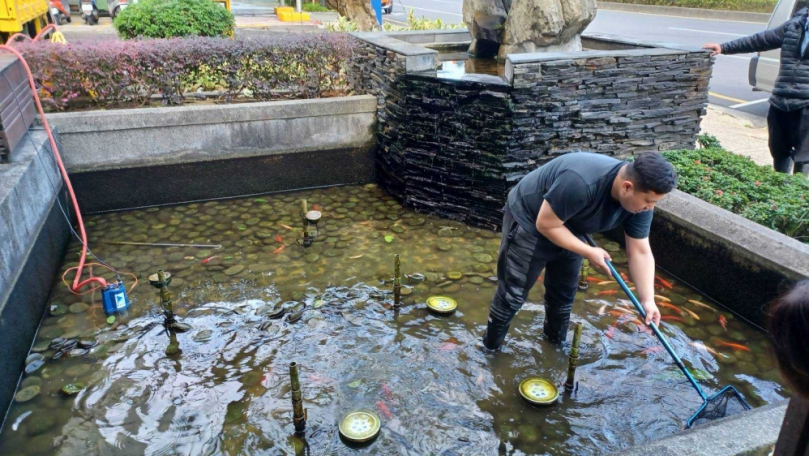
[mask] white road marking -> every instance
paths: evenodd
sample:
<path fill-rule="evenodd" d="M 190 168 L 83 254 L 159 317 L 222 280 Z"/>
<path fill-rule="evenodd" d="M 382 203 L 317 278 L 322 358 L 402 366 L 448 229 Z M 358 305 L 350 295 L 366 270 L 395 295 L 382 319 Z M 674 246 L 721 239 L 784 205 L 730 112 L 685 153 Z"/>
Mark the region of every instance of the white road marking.
<path fill-rule="evenodd" d="M 704 33 L 711 34 L 722 35 L 742 37 L 748 35 L 741 34 L 722 32 L 711 31 L 705 30 L 692 29 L 686 28 L 668 27 L 668 29 L 673 30 L 684 31 Z"/>
<path fill-rule="evenodd" d="M 763 98 L 765 99 L 761 99 L 733 105 L 730 106 L 730 108 L 736 109 L 761 103 L 766 102 L 770 99 L 768 98 Z"/>
<path fill-rule="evenodd" d="M 405 8 L 411 8 L 417 11 L 424 11 L 444 14 L 462 17 L 462 14 L 454 13 L 446 11 L 436 10 L 418 7 L 409 5 L 405 5 L 401 3 L 397 2 L 397 4 L 398 4 Z"/>

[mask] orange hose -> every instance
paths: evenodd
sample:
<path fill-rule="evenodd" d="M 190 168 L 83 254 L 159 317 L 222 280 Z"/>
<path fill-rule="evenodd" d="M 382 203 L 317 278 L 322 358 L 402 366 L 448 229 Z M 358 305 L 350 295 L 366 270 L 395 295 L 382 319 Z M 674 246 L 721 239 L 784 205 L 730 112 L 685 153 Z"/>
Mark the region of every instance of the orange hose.
<path fill-rule="evenodd" d="M 83 220 L 77 200 L 69 177 L 60 155 L 54 138 L 43 109 L 39 98 L 35 82 L 30 68 L 21 53 L 7 45 L 0 45 L 0 50 L 4 50 L 12 53 L 19 59 L 25 70 L 27 77 L 37 109 L 42 121 L 44 129 L 47 134 L 54 156 L 69 193 L 76 216 L 82 243 L 82 251 L 77 268 L 77 272 L 72 287 L 68 287 L 72 292 L 76 292 L 88 284 L 94 282 L 99 283 L 101 287 L 107 286 L 107 282 L 103 278 L 97 277 L 92 277 L 82 282 L 80 279 L 85 265 L 87 250 L 87 238 Z"/>
<path fill-rule="evenodd" d="M 78 269 L 78 267 L 72 267 L 64 271 L 62 277 L 62 281 L 68 288 L 71 293 L 78 296 L 85 295 L 103 288 L 102 286 L 96 286 L 89 289 L 84 292 L 78 292 L 73 290 L 65 277 L 72 271 Z M 139 280 L 138 280 L 136 275 L 130 272 L 123 272 L 123 274 L 130 275 L 133 279 L 133 283 L 128 292 L 131 293 L 134 288 L 139 284 Z M 114 269 L 106 265 L 99 263 L 88 263 L 83 266 L 100 266 L 105 268 L 111 271 L 115 272 Z M 91 278 L 96 278 L 92 276 L 92 270 L 91 272 Z"/>

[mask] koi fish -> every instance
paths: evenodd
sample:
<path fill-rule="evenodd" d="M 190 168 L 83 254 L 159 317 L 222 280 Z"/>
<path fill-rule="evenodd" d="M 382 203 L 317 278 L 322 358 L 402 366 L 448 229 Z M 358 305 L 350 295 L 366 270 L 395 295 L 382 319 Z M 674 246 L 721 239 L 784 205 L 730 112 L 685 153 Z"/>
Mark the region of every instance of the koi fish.
<path fill-rule="evenodd" d="M 278 224 L 282 227 L 288 230 L 293 230 L 293 228 L 287 225 L 283 224 Z"/>
<path fill-rule="evenodd" d="M 665 302 L 670 302 L 672 301 L 668 298 L 664 296 L 655 294 L 654 297 L 658 300 Z"/>
<path fill-rule="evenodd" d="M 321 211 L 321 207 L 317 204 L 314 204 L 312 208 L 313 208 L 313 210 L 317 211 Z"/>
<path fill-rule="evenodd" d="M 719 322 L 725 331 L 727 331 L 727 326 L 726 328 L 727 322 L 727 321 L 724 315 L 720 315 L 719 318 Z"/>
<path fill-rule="evenodd" d="M 658 303 L 658 307 L 659 306 L 671 309 L 677 312 L 682 315 L 682 311 L 679 308 L 672 304 L 666 302 L 665 302 Z"/>
<path fill-rule="evenodd" d="M 606 313 L 606 309 L 607 305 L 605 304 L 598 310 L 599 315 L 604 315 Z"/>
<path fill-rule="evenodd" d="M 201 262 L 202 264 L 206 264 L 212 260 L 213 259 L 217 257 L 216 255 L 209 257 L 202 260 Z"/>
<path fill-rule="evenodd" d="M 688 302 L 697 306 L 700 307 L 708 309 L 714 312 L 716 312 L 716 310 L 712 307 L 708 305 L 698 301 L 694 300 L 688 300 Z"/>
<path fill-rule="evenodd" d="M 630 281 L 627 276 L 624 272 L 620 272 L 620 275 L 622 279 L 626 282 L 628 282 Z"/>
<path fill-rule="evenodd" d="M 624 308 L 619 306 L 617 306 L 612 310 L 610 312 L 611 314 L 621 316 L 626 315 L 634 315 L 634 312 L 629 309 Z M 617 313 L 613 314 L 613 312 Z"/>
<path fill-rule="evenodd" d="M 700 320 L 700 317 L 694 312 L 686 308 L 682 308 L 681 310 L 686 312 L 693 318 L 697 320 Z"/>
<path fill-rule="evenodd" d="M 446 352 L 452 350 L 456 347 L 456 344 L 449 342 L 445 342 L 447 343 L 442 344 L 439 350 L 442 352 Z"/>
<path fill-rule="evenodd" d="M 606 338 L 612 339 L 613 337 L 614 331 L 617 326 L 621 323 L 622 319 L 623 318 L 618 318 L 618 320 L 617 320 L 613 323 L 605 334 Z"/>
<path fill-rule="evenodd" d="M 392 398 L 392 391 L 389 386 L 385 383 L 382 383 L 382 391 L 387 400 L 391 400 Z"/>
<path fill-rule="evenodd" d="M 263 374 L 260 384 L 265 388 L 269 388 L 273 375 L 269 369 Z"/>
<path fill-rule="evenodd" d="M 275 240 L 279 243 L 282 243 L 283 241 L 280 235 L 276 235 L 276 236 Z"/>
<path fill-rule="evenodd" d="M 392 418 L 392 414 L 384 402 L 381 401 L 377 401 L 376 404 L 377 408 L 378 408 L 385 418 L 390 419 Z"/>
<path fill-rule="evenodd" d="M 663 321 L 672 321 L 676 322 L 685 323 L 685 319 L 684 321 L 682 318 L 675 316 L 662 316 L 661 319 Z"/>
<path fill-rule="evenodd" d="M 736 350 L 740 350 L 749 352 L 750 350 L 749 348 L 743 345 L 734 343 L 726 342 L 721 340 L 717 340 L 716 343 L 723 346 L 735 349 Z"/>
<path fill-rule="evenodd" d="M 601 286 L 604 285 L 616 283 L 618 283 L 613 280 L 610 280 L 606 281 L 602 281 L 597 283 L 597 285 Z"/>
<path fill-rule="evenodd" d="M 613 316 L 621 317 L 627 314 L 624 313 L 616 309 L 613 309 L 608 311 L 608 313 Z"/>
<path fill-rule="evenodd" d="M 662 278 L 658 276 L 654 276 L 660 283 L 663 287 L 670 289 L 670 290 L 673 289 L 673 285 L 669 282 Z"/>
<path fill-rule="evenodd" d="M 695 348 L 703 350 L 715 356 L 721 356 L 727 358 L 727 355 L 725 355 L 707 346 L 700 342 L 692 342 L 690 345 Z"/>
<path fill-rule="evenodd" d="M 195 260 L 196 258 L 192 256 L 185 256 L 184 259 L 187 260 Z"/>
<path fill-rule="evenodd" d="M 286 244 L 282 244 L 281 246 L 273 251 L 274 254 L 277 254 L 284 250 L 286 246 Z"/>
<path fill-rule="evenodd" d="M 334 381 L 334 380 L 315 374 L 309 374 L 307 379 L 314 383 L 321 383 L 319 384 L 330 383 Z"/>
<path fill-rule="evenodd" d="M 479 385 L 484 381 L 484 375 L 482 371 L 477 378 L 476 380 L 476 384 Z"/>
<path fill-rule="evenodd" d="M 612 295 L 617 294 L 618 291 L 616 290 L 603 290 L 605 291 L 601 291 L 596 294 L 597 296 Z"/>
<path fill-rule="evenodd" d="M 348 258 L 350 259 L 356 259 L 360 258 L 364 256 L 363 254 L 358 254 L 360 255 L 355 255 Z"/>
<path fill-rule="evenodd" d="M 647 355 L 659 352 L 664 348 L 660 346 L 655 346 L 653 347 L 649 347 L 641 351 L 642 354 Z"/>
<path fill-rule="evenodd" d="M 602 280 L 595 277 L 589 276 L 586 277 L 587 281 L 592 282 L 598 283 L 602 282 Z"/>

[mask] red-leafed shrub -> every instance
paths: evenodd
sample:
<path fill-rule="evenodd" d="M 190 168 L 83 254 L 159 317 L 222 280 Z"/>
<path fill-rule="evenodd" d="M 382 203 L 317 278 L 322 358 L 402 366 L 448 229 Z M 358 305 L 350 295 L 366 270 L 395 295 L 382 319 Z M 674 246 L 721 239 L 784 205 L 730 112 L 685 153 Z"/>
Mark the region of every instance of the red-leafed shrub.
<path fill-rule="evenodd" d="M 144 104 L 155 94 L 161 94 L 164 104 L 182 104 L 186 93 L 197 90 L 217 91 L 226 102 L 239 95 L 258 100 L 289 98 L 310 98 L 342 94 L 348 91 L 347 68 L 353 54 L 354 42 L 351 37 L 338 34 L 286 34 L 239 40 L 220 38 L 186 38 L 105 42 L 101 43 L 56 45 L 42 42 L 19 44 L 18 48 L 30 65 L 40 89 L 40 95 L 49 110 L 64 110 L 79 106 L 111 107 Z"/>

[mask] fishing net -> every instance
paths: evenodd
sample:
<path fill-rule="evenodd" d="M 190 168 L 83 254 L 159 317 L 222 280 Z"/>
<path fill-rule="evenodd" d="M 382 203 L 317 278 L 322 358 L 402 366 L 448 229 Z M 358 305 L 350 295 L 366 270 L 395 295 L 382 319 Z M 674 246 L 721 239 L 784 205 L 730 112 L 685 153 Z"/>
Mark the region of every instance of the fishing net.
<path fill-rule="evenodd" d="M 687 427 L 689 428 L 695 425 L 700 425 L 729 416 L 740 413 L 751 408 L 735 388 L 728 386 L 715 395 L 709 398 L 697 412 L 688 420 Z"/>

